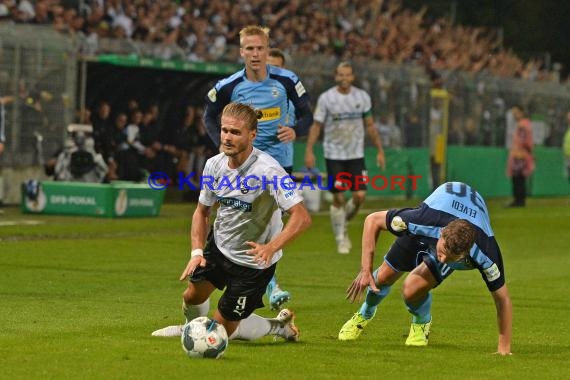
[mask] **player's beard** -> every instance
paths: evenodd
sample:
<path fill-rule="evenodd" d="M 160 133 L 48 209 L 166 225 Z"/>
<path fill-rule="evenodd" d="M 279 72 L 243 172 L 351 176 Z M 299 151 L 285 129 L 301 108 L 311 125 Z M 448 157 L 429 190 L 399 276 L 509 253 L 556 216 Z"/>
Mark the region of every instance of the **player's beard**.
<path fill-rule="evenodd" d="M 223 145 L 222 150 L 225 155 L 233 158 L 246 151 L 247 149 L 247 145 L 242 146 L 240 145 L 231 144 L 229 147 L 225 145 Z"/>
<path fill-rule="evenodd" d="M 340 80 L 338 81 L 337 82 L 337 86 L 343 91 L 347 91 L 350 89 L 351 85 L 351 81 L 347 80 Z"/>

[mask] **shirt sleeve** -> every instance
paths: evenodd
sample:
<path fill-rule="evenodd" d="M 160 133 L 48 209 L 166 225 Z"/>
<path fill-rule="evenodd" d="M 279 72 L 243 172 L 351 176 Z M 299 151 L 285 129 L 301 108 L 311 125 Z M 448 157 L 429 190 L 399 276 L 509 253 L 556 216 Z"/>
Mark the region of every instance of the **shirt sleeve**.
<path fill-rule="evenodd" d="M 318 99 L 316 107 L 314 113 L 313 117 L 314 121 L 316 121 L 322 124 L 324 124 L 326 119 L 327 112 L 326 101 L 324 94 L 321 94 Z"/>
<path fill-rule="evenodd" d="M 310 104 L 310 98 L 302 83 L 295 74 L 293 75 L 289 83 L 286 87 L 288 97 L 291 101 L 295 109 L 296 124 L 295 128 L 297 136 L 303 136 L 307 135 L 313 122 L 313 116 Z"/>
<path fill-rule="evenodd" d="M 205 98 L 205 108 L 203 120 L 209 137 L 216 146 L 217 148 L 220 144 L 220 134 L 221 130 L 220 123 L 220 116 L 225 106 L 231 102 L 231 90 L 226 87 L 228 86 L 223 86 L 221 82 L 218 82 L 207 94 Z"/>
<path fill-rule="evenodd" d="M 278 179 L 277 187 L 273 189 L 273 193 L 276 199 L 278 205 L 282 210 L 286 211 L 297 204 L 302 202 L 303 198 L 296 188 L 296 184 L 290 176 L 280 167 L 273 168 L 266 178 L 271 178 L 275 175 Z"/>
<path fill-rule="evenodd" d="M 217 201 L 215 194 L 208 186 L 202 186 L 199 197 L 198 201 L 206 206 L 212 207 Z M 204 168 L 202 176 L 207 177 L 213 177 L 213 172 L 212 168 L 211 161 L 207 161 Z"/>
<path fill-rule="evenodd" d="M 363 117 L 364 118 L 368 117 L 372 117 L 372 104 L 371 99 L 368 93 L 364 92 L 364 108 L 363 106 L 364 111 L 362 115 Z"/>
<path fill-rule="evenodd" d="M 386 224 L 389 232 L 397 236 L 402 236 L 410 234 L 409 228 L 409 224 L 415 220 L 418 210 L 415 208 L 404 208 L 400 209 L 392 209 L 388 210 L 386 217 Z"/>

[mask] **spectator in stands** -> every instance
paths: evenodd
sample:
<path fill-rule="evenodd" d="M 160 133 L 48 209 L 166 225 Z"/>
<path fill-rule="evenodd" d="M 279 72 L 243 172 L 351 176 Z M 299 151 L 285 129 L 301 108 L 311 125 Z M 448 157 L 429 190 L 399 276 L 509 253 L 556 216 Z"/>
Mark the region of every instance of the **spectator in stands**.
<path fill-rule="evenodd" d="M 94 140 L 83 132 L 75 132 L 70 139 L 66 140 L 66 144 L 63 151 L 59 155 L 55 167 L 55 180 L 64 181 L 78 182 L 101 183 L 105 179 L 108 168 L 101 154 L 96 153 L 94 149 Z"/>
<path fill-rule="evenodd" d="M 201 107 L 188 106 L 185 118 L 184 119 L 183 126 L 179 131 L 180 143 L 177 147 L 178 150 L 182 150 L 182 162 L 178 169 L 187 174 L 194 172 L 197 178 L 202 172 L 206 159 L 206 149 L 209 139 L 203 123 L 203 112 Z"/>
<path fill-rule="evenodd" d="M 107 100 L 102 100 L 96 107 L 96 112 L 91 116 L 91 121 L 93 128 L 93 136 L 96 152 L 101 153 L 107 162 L 111 154 L 110 149 L 111 137 L 113 125 L 111 117 L 111 106 Z"/>
<path fill-rule="evenodd" d="M 5 105 L 12 103 L 14 101 L 14 97 L 10 96 L 2 96 L 0 99 L 0 156 L 2 156 L 4 152 L 5 147 L 6 135 L 6 128 L 5 130 L 6 122 L 6 118 Z M 4 196 L 4 183 L 3 178 L 1 174 L 1 166 L 0 168 L 0 205 L 2 204 Z"/>
<path fill-rule="evenodd" d="M 132 100 L 129 103 L 129 107 L 132 111 L 129 124 L 122 130 L 126 136 L 126 140 L 122 140 L 122 144 L 118 148 L 123 151 L 123 158 L 127 161 L 125 166 L 126 172 L 122 172 L 119 165 L 121 179 L 135 181 L 139 181 L 144 177 L 145 167 L 147 160 L 152 160 L 156 155 L 152 147 L 143 145 L 140 125 L 141 126 L 143 119 L 143 112 L 137 108 L 139 105 Z"/>
<path fill-rule="evenodd" d="M 4 151 L 5 146 L 4 146 L 6 139 L 6 132 L 5 128 L 6 122 L 6 115 L 5 106 L 13 102 L 14 97 L 10 96 L 2 96 L 0 99 L 0 155 L 2 155 Z"/>
<path fill-rule="evenodd" d="M 407 115 L 405 124 L 404 125 L 404 147 L 421 147 L 424 145 L 423 142 L 424 141 L 423 134 L 424 127 L 421 123 L 419 115 L 415 112 L 411 112 L 411 113 Z"/>
<path fill-rule="evenodd" d="M 140 145 L 138 126 L 129 123 L 130 128 L 127 128 L 128 119 L 126 114 L 122 112 L 115 117 L 115 125 L 111 137 L 112 155 L 109 160 L 117 166 L 117 177 L 122 180 L 137 181 L 142 180 L 142 172 L 139 165 L 139 157 Z"/>
<path fill-rule="evenodd" d="M 563 151 L 564 153 L 567 172 L 568 178 L 570 182 L 570 111 L 566 114 L 567 128 L 567 129 L 564 135 L 563 142 Z"/>
<path fill-rule="evenodd" d="M 512 113 L 517 124 L 512 137 L 512 141 L 507 163 L 507 176 L 511 178 L 512 184 L 512 189 L 514 200 L 508 207 L 524 207 L 527 194 L 527 187 L 526 182 L 534 170 L 533 143 L 532 125 L 530 120 L 525 116 L 525 112 L 521 106 L 517 105 L 512 108 Z"/>
<path fill-rule="evenodd" d="M 389 115 L 384 114 L 380 116 L 377 123 L 374 124 L 379 133 L 382 137 L 382 143 L 384 147 L 390 147 L 397 148 L 401 147 L 402 141 L 401 132 L 400 127 L 396 125 L 395 120 L 394 114 L 390 113 Z"/>
<path fill-rule="evenodd" d="M 142 113 L 142 118 L 139 127 L 140 141 L 145 148 L 142 160 L 142 167 L 149 172 L 157 171 L 157 155 L 163 148 L 160 142 L 160 130 L 157 122 L 151 109 L 148 109 Z"/>
<path fill-rule="evenodd" d="M 299 1 L 257 2 L 232 2 L 228 0 L 208 1 L 143 1 L 137 2 L 116 0 L 83 2 L 80 10 L 76 2 L 65 2 L 63 7 L 59 2 L 21 0 L 2 11 L 17 23 L 53 23 L 55 29 L 71 33 L 88 35 L 89 47 L 83 51 L 92 51 L 92 44 L 97 42 L 95 36 L 158 43 L 153 53 L 164 58 L 172 57 L 180 50 L 189 60 L 202 61 L 214 60 L 235 61 L 239 59 L 239 42 L 235 37 L 240 29 L 247 25 L 262 24 L 276 30 L 273 42 L 289 52 L 332 54 L 342 59 L 366 57 L 389 63 L 414 63 L 424 66 L 429 70 L 463 70 L 471 72 L 486 72 L 498 76 L 518 77 L 529 80 L 553 80 L 542 59 L 534 59 L 524 62 L 511 51 L 502 47 L 499 34 L 487 28 L 453 25 L 445 18 L 429 20 L 427 6 L 415 11 L 404 8 L 399 0 L 368 2 L 356 2 L 350 6 L 343 6 L 344 2 L 325 0 L 317 0 L 302 8 Z"/>

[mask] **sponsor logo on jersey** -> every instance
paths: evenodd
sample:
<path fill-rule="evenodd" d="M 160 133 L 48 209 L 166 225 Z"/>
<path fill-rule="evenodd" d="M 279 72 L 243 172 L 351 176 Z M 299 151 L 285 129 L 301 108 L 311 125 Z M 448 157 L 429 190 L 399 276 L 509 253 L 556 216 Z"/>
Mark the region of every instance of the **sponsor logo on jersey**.
<path fill-rule="evenodd" d="M 483 272 L 485 275 L 488 281 L 490 282 L 494 281 L 500 277 L 500 272 L 496 264 L 493 264 L 492 266 L 488 268 L 483 270 Z"/>
<path fill-rule="evenodd" d="M 212 102 L 216 102 L 217 96 L 217 92 L 215 88 L 212 88 L 208 93 L 207 95 L 210 101 Z"/>
<path fill-rule="evenodd" d="M 240 210 L 244 212 L 251 212 L 252 210 L 252 204 L 235 198 L 231 198 L 219 197 L 218 200 L 222 205 L 228 206 L 234 209 Z"/>
<path fill-rule="evenodd" d="M 333 121 L 334 121 L 355 120 L 360 119 L 363 117 L 361 112 L 346 112 L 342 113 L 335 113 L 331 114 L 331 117 Z"/>
<path fill-rule="evenodd" d="M 296 187 L 294 182 L 289 178 L 283 178 L 281 182 L 281 191 L 285 199 L 289 199 L 295 195 L 295 190 L 294 190 Z"/>
<path fill-rule="evenodd" d="M 299 97 L 303 96 L 306 92 L 306 91 L 302 83 L 299 81 L 295 86 L 296 91 L 298 96 Z"/>
<path fill-rule="evenodd" d="M 261 121 L 267 121 L 276 120 L 280 118 L 281 116 L 281 110 L 278 106 L 273 108 L 261 109 L 262 117 L 258 120 Z"/>

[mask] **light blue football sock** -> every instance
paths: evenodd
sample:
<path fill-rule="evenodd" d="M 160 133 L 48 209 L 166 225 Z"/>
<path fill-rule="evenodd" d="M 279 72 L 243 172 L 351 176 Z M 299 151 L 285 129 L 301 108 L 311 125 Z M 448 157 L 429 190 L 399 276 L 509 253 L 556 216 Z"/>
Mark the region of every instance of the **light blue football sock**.
<path fill-rule="evenodd" d="M 425 299 L 419 303 L 415 304 L 412 304 L 405 301 L 408 310 L 412 315 L 412 323 L 423 324 L 427 323 L 431 321 L 431 306 L 432 296 L 429 292 Z"/>
<path fill-rule="evenodd" d="M 365 319 L 369 319 L 373 317 L 378 305 L 390 292 L 391 286 L 385 285 L 379 287 L 379 292 L 373 292 L 369 287 L 367 290 L 365 301 L 362 305 L 359 312 Z M 373 274 L 375 281 L 377 278 L 378 268 Z"/>
<path fill-rule="evenodd" d="M 267 286 L 266 291 L 267 296 L 270 297 L 273 290 L 274 289 L 278 286 L 275 274 L 271 279 Z"/>

